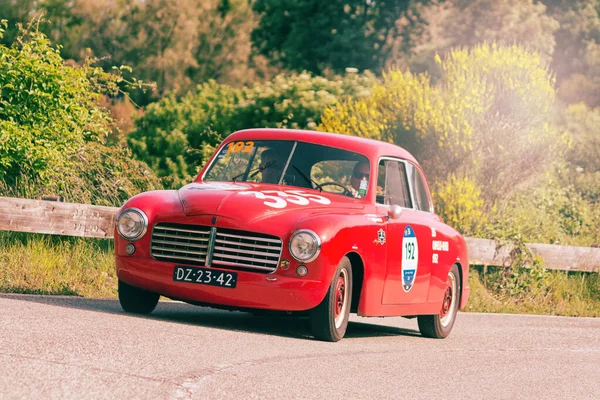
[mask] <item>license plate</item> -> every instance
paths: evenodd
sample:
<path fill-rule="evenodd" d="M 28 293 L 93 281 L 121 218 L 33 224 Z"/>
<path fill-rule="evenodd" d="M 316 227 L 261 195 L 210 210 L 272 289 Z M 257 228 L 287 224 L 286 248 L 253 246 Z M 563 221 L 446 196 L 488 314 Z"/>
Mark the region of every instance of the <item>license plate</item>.
<path fill-rule="evenodd" d="M 173 274 L 173 280 L 179 282 L 185 282 L 215 286 L 227 288 L 235 288 L 237 281 L 237 273 L 233 272 L 219 271 L 211 269 L 190 267 L 175 266 Z"/>

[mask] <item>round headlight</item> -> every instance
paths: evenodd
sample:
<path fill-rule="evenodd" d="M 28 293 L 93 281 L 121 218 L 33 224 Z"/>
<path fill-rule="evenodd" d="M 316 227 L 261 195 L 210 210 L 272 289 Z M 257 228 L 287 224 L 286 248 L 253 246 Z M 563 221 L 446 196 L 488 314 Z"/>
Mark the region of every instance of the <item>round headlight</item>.
<path fill-rule="evenodd" d="M 148 223 L 148 219 L 144 212 L 136 208 L 130 208 L 123 211 L 117 218 L 117 228 L 120 235 L 125 239 L 129 241 L 136 241 L 143 237 L 147 231 Z"/>
<path fill-rule="evenodd" d="M 289 249 L 292 256 L 297 260 L 304 263 L 310 262 L 317 258 L 321 247 L 321 240 L 315 232 L 308 230 L 299 230 L 292 235 L 289 244 Z"/>

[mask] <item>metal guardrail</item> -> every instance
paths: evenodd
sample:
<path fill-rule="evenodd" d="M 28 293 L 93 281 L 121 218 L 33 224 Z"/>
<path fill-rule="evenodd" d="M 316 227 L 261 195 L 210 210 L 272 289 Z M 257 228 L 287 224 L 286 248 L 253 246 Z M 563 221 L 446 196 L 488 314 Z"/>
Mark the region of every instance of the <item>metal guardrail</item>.
<path fill-rule="evenodd" d="M 109 239 L 113 238 L 113 228 L 118 208 L 51 201 L 0 197 L 0 230 L 60 235 Z M 544 260 L 548 269 L 569 271 L 600 272 L 600 248 L 538 244 L 526 244 L 531 252 Z M 510 265 L 511 259 L 511 245 L 500 246 L 493 240 L 466 237 L 470 260 L 471 265 L 506 266 Z"/>

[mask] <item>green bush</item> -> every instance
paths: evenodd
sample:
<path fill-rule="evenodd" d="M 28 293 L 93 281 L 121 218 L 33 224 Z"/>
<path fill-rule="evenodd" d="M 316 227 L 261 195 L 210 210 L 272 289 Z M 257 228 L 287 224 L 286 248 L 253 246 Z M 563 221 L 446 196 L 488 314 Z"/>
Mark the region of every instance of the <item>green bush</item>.
<path fill-rule="evenodd" d="M 74 68 L 65 66 L 58 49 L 52 47 L 45 36 L 36 32 L 23 32 L 12 47 L 0 46 L 0 86 L 2 90 L 0 101 L 1 140 L 2 144 L 0 178 L 10 183 L 22 174 L 39 178 L 43 181 L 48 181 L 49 174 L 62 163 L 69 162 L 68 155 L 74 153 L 87 141 L 99 141 L 110 132 L 111 117 L 99 110 L 95 103 L 98 99 L 97 88 L 91 78 L 96 71 L 92 67 Z"/>
<path fill-rule="evenodd" d="M 475 268 L 470 268 L 469 281 L 471 293 L 467 307 L 467 311 L 502 313 L 523 313 L 576 316 L 600 317 L 600 275 L 585 273 L 566 273 L 562 271 L 547 271 L 542 266 L 538 265 L 531 269 L 516 268 L 506 269 L 496 269 L 490 268 L 486 274 Z"/>
<path fill-rule="evenodd" d="M 36 197 L 44 193 L 63 194 L 68 201 L 118 205 L 128 197 L 140 191 L 159 187 L 159 183 L 145 165 L 137 161 L 130 160 L 130 152 L 123 146 L 108 147 L 104 145 L 107 137 L 116 128 L 109 113 L 98 105 L 101 94 L 118 95 L 120 85 L 124 83 L 118 68 L 115 74 L 108 74 L 92 65 L 93 60 L 88 60 L 84 65 L 77 67 L 66 65 L 60 54 L 59 48 L 55 48 L 44 35 L 34 30 L 21 29 L 20 35 L 11 47 L 0 46 L 0 194 L 21 197 Z M 1 27 L 5 28 L 8 24 L 3 20 Z"/>
<path fill-rule="evenodd" d="M 572 164 L 577 167 L 581 167 L 586 172 L 600 172 L 600 135 L 597 133 L 600 126 L 600 108 L 592 109 L 581 103 L 569 106 L 564 114 L 564 123 L 567 130 L 571 145 L 566 155 L 566 159 Z"/>
<path fill-rule="evenodd" d="M 594 203 L 589 201 L 577 190 L 575 185 L 565 183 L 565 178 L 560 180 L 556 179 L 544 185 L 517 193 L 509 198 L 501 207 L 497 207 L 490 215 L 488 224 L 485 229 L 480 231 L 480 235 L 492 238 L 503 238 L 516 239 L 524 242 L 587 246 L 596 243 L 600 243 L 600 203 Z"/>
<path fill-rule="evenodd" d="M 265 127 L 302 128 L 315 128 L 320 122 L 321 114 L 325 107 L 347 98 L 358 98 L 368 95 L 376 77 L 370 74 L 350 74 L 330 79 L 303 74 L 277 75 L 272 81 L 238 89 L 211 81 L 198 86 L 195 91 L 191 92 L 179 99 L 172 95 L 148 106 L 144 115 L 136 121 L 136 130 L 129 135 L 129 144 L 135 156 L 150 165 L 159 176 L 164 177 L 166 184 L 177 186 L 194 176 L 214 147 L 227 135 L 239 129 Z"/>

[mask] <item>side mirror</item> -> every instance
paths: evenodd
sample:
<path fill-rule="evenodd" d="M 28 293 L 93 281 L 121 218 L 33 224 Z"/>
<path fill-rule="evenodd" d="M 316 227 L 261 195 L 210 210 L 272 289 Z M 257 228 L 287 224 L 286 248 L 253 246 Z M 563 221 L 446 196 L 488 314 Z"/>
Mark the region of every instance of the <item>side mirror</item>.
<path fill-rule="evenodd" d="M 398 205 L 394 204 L 395 205 L 390 205 L 388 209 L 388 217 L 391 219 L 396 219 L 400 218 L 402 212 L 402 208 Z"/>

